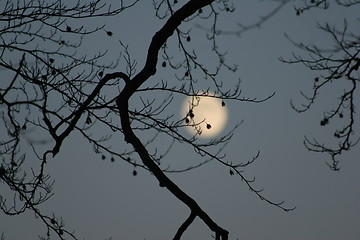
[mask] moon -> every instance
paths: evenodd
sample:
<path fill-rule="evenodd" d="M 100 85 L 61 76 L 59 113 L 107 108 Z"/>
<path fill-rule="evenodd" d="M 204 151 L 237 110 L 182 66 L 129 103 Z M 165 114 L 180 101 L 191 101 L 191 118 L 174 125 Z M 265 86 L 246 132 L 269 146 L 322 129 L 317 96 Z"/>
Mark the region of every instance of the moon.
<path fill-rule="evenodd" d="M 227 108 L 224 101 L 218 98 L 203 96 L 190 96 L 185 99 L 182 108 L 181 112 L 185 122 L 186 128 L 190 134 L 196 135 L 202 138 L 210 138 L 214 137 L 223 131 L 227 123 L 228 117 L 228 113 Z"/>

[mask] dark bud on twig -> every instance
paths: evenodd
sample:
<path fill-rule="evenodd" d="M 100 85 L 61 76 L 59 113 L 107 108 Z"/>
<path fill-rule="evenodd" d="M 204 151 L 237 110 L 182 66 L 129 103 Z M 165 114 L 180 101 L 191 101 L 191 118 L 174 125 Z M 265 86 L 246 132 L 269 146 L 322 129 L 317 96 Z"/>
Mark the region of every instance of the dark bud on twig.
<path fill-rule="evenodd" d="M 329 122 L 328 118 L 323 118 L 325 119 L 321 120 L 320 125 L 323 126 L 327 125 Z"/>
<path fill-rule="evenodd" d="M 188 115 L 191 117 L 189 118 L 194 118 L 194 114 L 192 109 L 191 110 L 190 108 L 189 113 Z"/>
<path fill-rule="evenodd" d="M 67 32 L 71 32 L 72 31 L 71 27 L 67 26 L 66 29 Z"/>
<path fill-rule="evenodd" d="M 106 32 L 108 36 L 112 36 L 113 34 L 113 32 L 109 31 Z"/>

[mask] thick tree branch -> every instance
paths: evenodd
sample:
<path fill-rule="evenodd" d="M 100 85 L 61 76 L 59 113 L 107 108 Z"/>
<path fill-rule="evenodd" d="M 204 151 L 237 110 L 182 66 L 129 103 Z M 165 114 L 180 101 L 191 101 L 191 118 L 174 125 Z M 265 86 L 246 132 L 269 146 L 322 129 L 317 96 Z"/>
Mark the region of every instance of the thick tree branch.
<path fill-rule="evenodd" d="M 56 144 L 55 145 L 52 151 L 53 156 L 55 156 L 59 151 L 63 141 L 68 135 L 72 132 L 81 116 L 89 105 L 99 93 L 102 88 L 109 80 L 117 78 L 123 78 L 126 83 L 129 82 L 128 76 L 124 73 L 120 72 L 114 72 L 116 73 L 106 74 L 104 77 L 95 88 L 85 101 L 79 106 L 78 110 L 75 111 L 73 115 L 74 115 L 68 126 L 59 136 L 55 137 Z M 47 124 L 50 130 L 51 124 L 47 120 Z"/>
<path fill-rule="evenodd" d="M 174 32 L 176 28 L 180 25 L 182 21 L 194 14 L 197 10 L 210 4 L 214 1 L 210 0 L 198 1 L 194 0 L 190 1 L 172 15 L 166 23 L 153 37 L 150 45 L 148 51 L 147 59 L 144 67 L 132 80 L 128 82 L 123 90 L 117 99 L 117 105 L 119 109 L 121 123 L 125 139 L 126 142 L 131 143 L 142 160 L 142 161 L 154 175 L 158 179 L 160 186 L 165 187 L 181 201 L 191 209 L 193 215 L 200 217 L 211 230 L 215 232 L 216 236 L 220 236 L 224 240 L 228 240 L 228 232 L 217 225 L 200 207 L 197 202 L 184 192 L 173 182 L 167 177 L 151 158 L 147 150 L 134 133 L 130 124 L 128 100 L 139 87 L 153 75 L 156 73 L 156 66 L 158 59 L 158 54 L 161 47 Z"/>
<path fill-rule="evenodd" d="M 194 220 L 196 218 L 196 214 L 193 212 L 191 212 L 190 216 L 186 219 L 184 223 L 180 226 L 176 234 L 173 239 L 174 240 L 180 240 L 180 239 L 182 235 L 191 224 Z"/>
<path fill-rule="evenodd" d="M 198 216 L 207 224 L 210 229 L 216 233 L 220 234 L 223 240 L 228 240 L 228 232 L 219 226 L 209 217 L 207 213 L 203 211 L 197 203 L 197 202 L 184 192 L 173 182 L 168 178 L 151 158 L 148 152 L 144 146 L 134 133 L 131 127 L 129 118 L 128 105 L 128 101 L 123 101 L 122 94 L 120 94 L 117 102 L 120 113 L 122 129 L 125 136 L 125 140 L 129 143 L 132 144 L 136 151 L 139 155 L 143 163 L 145 164 L 158 180 L 160 185 L 161 186 L 165 187 L 181 201 L 185 204 Z"/>
<path fill-rule="evenodd" d="M 215 0 L 205 0 L 199 1 L 194 0 L 190 1 L 172 15 L 162 28 L 154 35 L 150 44 L 145 65 L 141 71 L 133 78 L 129 84 L 127 84 L 122 92 L 124 99 L 129 99 L 134 92 L 146 81 L 153 75 L 156 73 L 156 67 L 158 60 L 158 54 L 161 47 L 166 41 L 174 32 L 179 25 L 180 25 L 182 21 L 189 17 L 193 14 L 199 9 L 211 4 Z"/>

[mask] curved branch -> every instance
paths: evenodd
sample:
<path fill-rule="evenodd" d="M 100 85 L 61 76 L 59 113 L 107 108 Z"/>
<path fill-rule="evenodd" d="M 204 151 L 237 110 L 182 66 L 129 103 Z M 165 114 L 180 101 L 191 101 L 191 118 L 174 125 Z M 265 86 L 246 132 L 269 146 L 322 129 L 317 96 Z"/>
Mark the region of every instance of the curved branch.
<path fill-rule="evenodd" d="M 59 136 L 53 135 L 55 138 L 56 143 L 52 151 L 53 156 L 55 156 L 59 151 L 63 141 L 68 135 L 72 132 L 81 116 L 84 112 L 88 106 L 99 93 L 102 88 L 109 80 L 117 78 L 121 78 L 124 79 L 125 83 L 129 82 L 128 77 L 125 73 L 120 72 L 116 72 L 111 74 L 106 74 L 104 78 L 103 78 L 84 102 L 79 106 L 78 110 L 74 111 L 73 117 L 69 124 L 69 125 Z M 52 127 L 51 124 L 49 120 L 45 121 L 45 122 L 51 131 Z"/>
<path fill-rule="evenodd" d="M 219 226 L 210 218 L 206 212 L 202 210 L 195 200 L 188 195 L 183 191 L 173 182 L 168 178 L 151 158 L 148 152 L 144 146 L 134 133 L 131 127 L 129 117 L 128 102 L 123 100 L 123 91 L 117 100 L 117 104 L 119 109 L 122 127 L 126 142 L 132 144 L 136 151 L 139 155 L 142 161 L 149 169 L 154 175 L 158 179 L 160 186 L 165 187 L 175 196 L 181 201 L 185 204 L 198 216 L 207 224 L 210 229 L 216 233 L 220 234 L 223 240 L 228 240 L 228 231 L 227 231 Z"/>
<path fill-rule="evenodd" d="M 180 226 L 176 234 L 173 239 L 174 240 L 180 240 L 181 236 L 194 220 L 196 218 L 196 214 L 193 212 L 191 212 L 190 216 L 186 219 L 184 223 Z"/>
<path fill-rule="evenodd" d="M 189 17 L 193 14 L 199 9 L 211 4 L 215 0 L 205 0 L 201 1 L 191 0 L 181 8 L 173 14 L 161 29 L 153 36 L 152 40 L 148 49 L 148 53 L 145 65 L 141 71 L 126 85 L 122 93 L 124 95 L 125 99 L 129 99 L 136 90 L 146 81 L 153 75 L 156 73 L 156 67 L 158 60 L 158 54 L 160 49 L 169 37 L 173 34 L 176 29 L 180 25 L 182 21 Z"/>
<path fill-rule="evenodd" d="M 214 0 L 202 0 L 204 1 L 191 0 L 172 15 L 165 24 L 153 37 L 149 47 L 146 62 L 144 67 L 132 80 L 127 83 L 116 100 L 117 106 L 119 110 L 121 123 L 125 140 L 126 142 L 131 144 L 139 155 L 142 161 L 154 175 L 158 180 L 161 187 L 166 187 L 172 194 L 189 207 L 194 215 L 200 217 L 215 234 L 224 240 L 228 240 L 228 231 L 227 231 L 216 224 L 208 215 L 205 211 L 201 209 L 197 202 L 183 191 L 163 173 L 163 172 L 151 158 L 147 150 L 138 137 L 134 133 L 131 127 L 130 120 L 128 103 L 130 98 L 139 87 L 153 75 L 156 73 L 156 66 L 158 59 L 158 54 L 161 47 L 174 32 L 181 22 L 192 15 L 199 9 L 212 3 Z"/>

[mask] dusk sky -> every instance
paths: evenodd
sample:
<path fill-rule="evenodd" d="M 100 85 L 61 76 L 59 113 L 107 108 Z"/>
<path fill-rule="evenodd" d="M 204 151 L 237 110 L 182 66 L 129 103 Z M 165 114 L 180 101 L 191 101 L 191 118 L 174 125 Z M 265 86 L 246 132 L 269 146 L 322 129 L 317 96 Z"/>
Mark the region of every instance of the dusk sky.
<path fill-rule="evenodd" d="M 254 188 L 263 189 L 263 195 L 275 202 L 285 201 L 284 206 L 289 208 L 296 207 L 294 211 L 286 212 L 261 200 L 247 188 L 238 176 L 231 176 L 228 168 L 214 161 L 187 172 L 166 174 L 198 203 L 218 225 L 229 231 L 229 239 L 266 240 L 336 240 L 340 239 L 357 240 L 360 236 L 360 158 L 360 145 L 341 155 L 340 171 L 333 173 L 325 163 L 331 159 L 329 155 L 310 152 L 303 145 L 304 136 L 315 138 L 324 143 L 335 143 L 331 126 L 319 126 L 324 111 L 331 109 L 346 85 L 341 83 L 325 89 L 319 95 L 317 103 L 307 112 L 300 114 L 290 108 L 290 98 L 297 106 L 304 102 L 299 91 L 310 93 L 315 79 L 321 72 L 312 72 L 302 65 L 291 65 L 279 62 L 280 57 L 287 59 L 294 53 L 306 55 L 285 37 L 284 32 L 296 41 L 328 47 L 333 45 L 329 36 L 317 29 L 315 24 L 328 22 L 342 28 L 344 16 L 348 18 L 349 28 L 359 30 L 359 7 L 347 9 L 337 7 L 332 1 L 328 10 L 312 10 L 296 16 L 294 8 L 295 1 L 291 1 L 287 5 L 260 27 L 247 31 L 240 36 L 230 35 L 220 36 L 218 44 L 220 49 L 228 51 L 227 60 L 238 65 L 238 71 L 234 73 L 223 72 L 220 76 L 225 86 L 231 86 L 240 78 L 244 97 L 265 98 L 275 92 L 274 97 L 261 104 L 243 102 L 227 101 L 228 124 L 223 133 L 229 132 L 237 123 L 243 122 L 235 131 L 233 138 L 224 151 L 227 162 L 249 162 L 260 150 L 260 156 L 254 163 L 244 169 L 243 175 L 250 179 L 255 177 Z M 72 134 L 65 142 L 61 152 L 48 162 L 47 169 L 55 181 L 53 197 L 41 206 L 44 212 L 62 217 L 68 230 L 74 230 L 78 239 L 95 240 L 145 240 L 172 239 L 178 228 L 189 215 L 189 209 L 164 188 L 159 187 L 158 181 L 147 171 L 137 168 L 137 175 L 133 176 L 134 167 L 123 161 L 111 162 L 109 156 L 105 161 L 92 151 L 92 146 L 78 134 Z M 80 50 L 90 54 L 107 48 L 110 52 L 103 61 L 114 61 L 122 50 L 119 41 L 128 46 L 128 50 L 137 64 L 138 72 L 143 67 L 148 47 L 153 35 L 164 23 L 156 18 L 151 1 L 143 1 L 116 17 L 81 23 L 90 25 L 105 24 L 105 29 L 115 33 L 111 38 L 101 31 L 85 42 Z M 250 25 L 269 12 L 276 1 L 234 1 L 236 12 L 219 16 L 219 25 L 225 31 L 236 31 L 239 24 Z M 19 216 L 9 217 L 0 212 L 0 235 L 3 231 L 7 240 L 24 239 L 36 239 L 38 235 L 46 233 L 46 229 L 31 212 Z M 164 160 L 162 167 L 180 168 L 195 165 L 201 161 L 190 146 L 175 144 Z M 198 217 L 183 236 L 183 240 L 212 239 L 213 233 Z M 185 25 L 191 28 L 192 44 L 201 57 L 211 50 L 204 42 L 206 32 L 190 21 Z M 176 79 L 168 68 L 162 68 L 160 59 L 157 73 L 148 81 L 153 84 L 162 80 L 175 84 Z M 174 119 L 180 120 L 184 96 L 176 96 L 170 109 L 174 111 Z M 121 134 L 116 134 L 112 140 L 112 148 L 131 149 L 125 144 Z M 170 142 L 159 140 L 149 147 L 161 149 Z M 148 97 L 165 97 L 161 92 L 153 92 Z M 355 118 L 355 132 L 360 131 L 360 125 Z M 213 59 L 204 57 L 204 62 L 210 66 Z M 120 63 L 116 71 L 125 71 Z M 8 72 L 4 70 L 0 74 L 5 76 Z M 0 191 L 6 186 L 0 183 Z M 199 88 L 204 84 L 199 80 Z M 180 6 L 186 1 L 179 1 Z M 103 129 L 96 129 L 101 134 Z M 115 7 L 117 1 L 112 0 Z"/>

